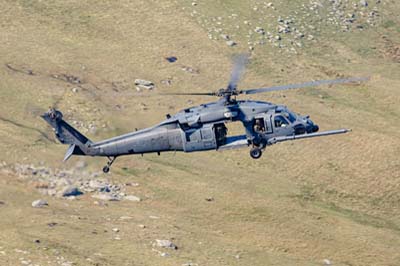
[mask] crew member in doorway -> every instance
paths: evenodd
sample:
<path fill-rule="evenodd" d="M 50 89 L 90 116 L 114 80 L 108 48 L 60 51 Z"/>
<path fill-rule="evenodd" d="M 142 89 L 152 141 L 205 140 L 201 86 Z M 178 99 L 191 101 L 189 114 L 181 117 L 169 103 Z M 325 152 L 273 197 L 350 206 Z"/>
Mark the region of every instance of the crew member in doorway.
<path fill-rule="evenodd" d="M 253 128 L 256 133 L 260 133 L 259 134 L 264 132 L 265 131 L 264 122 L 263 124 L 263 119 L 256 119 L 255 121 L 254 128 Z"/>

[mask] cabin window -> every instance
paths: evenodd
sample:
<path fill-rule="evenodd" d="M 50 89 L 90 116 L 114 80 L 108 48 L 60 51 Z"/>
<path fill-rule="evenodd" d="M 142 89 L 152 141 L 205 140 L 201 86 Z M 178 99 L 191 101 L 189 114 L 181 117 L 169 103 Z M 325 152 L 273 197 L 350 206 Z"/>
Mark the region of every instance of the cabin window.
<path fill-rule="evenodd" d="M 201 141 L 201 139 L 200 130 L 190 130 L 185 132 L 186 136 L 186 140 L 189 142 L 197 141 Z"/>
<path fill-rule="evenodd" d="M 203 129 L 202 131 L 201 129 L 202 139 L 208 140 L 213 138 L 213 133 L 211 129 Z"/>

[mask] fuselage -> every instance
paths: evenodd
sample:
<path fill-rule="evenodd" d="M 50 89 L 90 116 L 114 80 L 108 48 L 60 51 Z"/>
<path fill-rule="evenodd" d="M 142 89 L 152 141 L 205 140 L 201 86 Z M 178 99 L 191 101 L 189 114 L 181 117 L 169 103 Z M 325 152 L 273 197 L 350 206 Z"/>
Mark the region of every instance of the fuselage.
<path fill-rule="evenodd" d="M 153 152 L 176 151 L 183 151 L 188 152 L 206 150 L 214 150 L 226 144 L 227 140 L 225 123 L 238 121 L 242 122 L 245 128 L 247 138 L 252 141 L 255 135 L 259 136 L 259 143 L 267 138 L 282 135 L 290 135 L 295 133 L 293 127 L 282 128 L 273 130 L 273 116 L 277 111 L 282 112 L 288 112 L 285 107 L 266 102 L 246 100 L 248 101 L 235 101 L 228 104 L 222 101 L 213 102 L 185 109 L 172 116 L 168 115 L 166 120 L 155 126 L 109 139 L 91 144 L 88 149 L 87 153 L 94 156 L 115 156 L 133 154 L 140 154 Z M 268 129 L 262 134 L 254 134 L 254 122 L 256 118 L 263 119 L 264 127 Z"/>

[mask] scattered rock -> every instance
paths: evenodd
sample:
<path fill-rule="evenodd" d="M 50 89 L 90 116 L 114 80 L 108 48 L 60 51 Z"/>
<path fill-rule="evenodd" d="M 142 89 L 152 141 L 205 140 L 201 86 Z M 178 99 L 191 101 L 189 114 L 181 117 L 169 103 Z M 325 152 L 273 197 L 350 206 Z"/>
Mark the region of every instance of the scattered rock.
<path fill-rule="evenodd" d="M 227 41 L 231 39 L 230 38 L 229 35 L 225 34 L 221 34 L 220 37 L 225 40 Z"/>
<path fill-rule="evenodd" d="M 80 78 L 76 76 L 65 74 L 54 74 L 50 76 L 56 79 L 60 80 L 73 84 L 81 84 L 83 83 L 81 79 L 82 78 Z"/>
<path fill-rule="evenodd" d="M 182 66 L 182 70 L 189 73 L 194 74 L 198 74 L 200 73 L 199 70 L 195 69 L 191 67 L 186 66 Z"/>
<path fill-rule="evenodd" d="M 226 40 L 226 44 L 231 47 L 234 46 L 238 45 L 237 44 L 237 43 L 231 40 L 227 41 Z"/>
<path fill-rule="evenodd" d="M 139 183 L 133 182 L 132 182 L 125 183 L 125 187 L 126 186 L 138 187 L 139 185 Z"/>
<path fill-rule="evenodd" d="M 256 27 L 254 31 L 257 33 L 261 34 L 265 34 L 265 30 L 264 29 L 260 27 Z"/>
<path fill-rule="evenodd" d="M 163 79 L 165 80 L 161 80 L 161 84 L 169 86 L 173 85 L 172 84 L 172 80 L 170 79 Z"/>
<path fill-rule="evenodd" d="M 173 56 L 169 57 L 164 58 L 168 61 L 168 62 L 173 63 L 177 61 L 178 60 L 177 57 Z"/>
<path fill-rule="evenodd" d="M 93 191 L 97 191 L 101 192 L 107 190 L 108 186 L 103 182 L 102 182 L 99 180 L 90 180 L 86 186 L 86 190 Z"/>
<path fill-rule="evenodd" d="M 99 199 L 105 201 L 118 201 L 120 200 L 117 196 L 108 194 L 96 194 L 91 196 L 94 198 Z"/>
<path fill-rule="evenodd" d="M 159 247 L 167 248 L 176 250 L 179 248 L 176 245 L 169 240 L 160 240 L 156 239 L 156 245 Z"/>
<path fill-rule="evenodd" d="M 140 224 L 137 226 L 143 229 L 147 228 L 146 227 L 145 225 L 141 224 Z"/>
<path fill-rule="evenodd" d="M 125 200 L 137 202 L 140 202 L 141 200 L 140 198 L 133 195 L 127 195 L 129 196 L 125 196 L 124 199 Z"/>
<path fill-rule="evenodd" d="M 47 225 L 52 228 L 53 227 L 54 227 L 58 224 L 54 222 L 50 222 L 52 223 L 48 223 Z"/>
<path fill-rule="evenodd" d="M 134 219 L 132 217 L 128 216 L 122 216 L 118 219 L 124 221 L 125 220 L 129 220 Z"/>
<path fill-rule="evenodd" d="M 328 259 L 324 259 L 323 262 L 325 266 L 327 266 L 332 265 L 331 261 Z"/>
<path fill-rule="evenodd" d="M 78 196 L 83 194 L 84 193 L 80 191 L 78 187 L 74 186 L 66 186 L 61 192 L 60 190 L 60 195 L 63 197 L 67 197 Z"/>
<path fill-rule="evenodd" d="M 294 54 L 298 54 L 298 49 L 305 47 L 307 42 L 314 40 L 303 37 L 310 35 L 316 36 L 316 39 L 324 29 L 323 27 L 328 24 L 334 28 L 333 35 L 337 32 L 351 32 L 355 30 L 363 30 L 370 26 L 374 26 L 379 24 L 379 12 L 378 7 L 382 0 L 375 0 L 376 4 L 372 3 L 372 9 L 370 1 L 364 0 L 359 0 L 355 1 L 345 0 L 313 1 L 309 0 L 300 5 L 285 17 L 275 15 L 276 8 L 272 2 L 259 2 L 251 8 L 257 15 L 249 17 L 243 14 L 239 16 L 233 14 L 227 17 L 235 21 L 237 23 L 228 28 L 223 28 L 226 24 L 223 17 L 211 17 L 207 14 L 200 14 L 202 11 L 193 7 L 189 8 L 192 16 L 196 16 L 202 26 L 206 28 L 208 32 L 208 37 L 213 40 L 224 40 L 229 47 L 235 45 L 228 31 L 231 28 L 240 28 L 244 27 L 247 31 L 247 41 L 253 43 L 248 45 L 250 51 L 254 49 L 254 44 L 264 45 L 269 43 L 273 47 L 275 47 L 283 52 Z M 272 32 L 266 32 L 262 27 L 248 28 L 252 25 L 250 19 L 260 26 L 268 27 Z M 276 19 L 275 25 L 271 23 L 270 17 Z M 302 44 L 294 40 L 304 38 Z M 257 36 L 253 33 L 259 33 L 262 36 Z M 268 8 L 268 15 L 264 10 Z M 363 28 L 356 26 L 362 24 Z M 274 37 L 279 34 L 281 37 Z M 346 15 L 350 13 L 350 18 Z M 284 39 L 282 34 L 285 34 Z M 238 35 L 238 38 L 243 37 Z"/>
<path fill-rule="evenodd" d="M 150 90 L 154 89 L 155 86 L 153 82 L 147 80 L 137 79 L 136 79 L 134 84 L 139 88 L 141 88 L 145 89 Z"/>
<path fill-rule="evenodd" d="M 32 202 L 32 207 L 37 208 L 41 208 L 45 206 L 48 206 L 48 202 L 44 200 L 40 199 Z"/>
<path fill-rule="evenodd" d="M 214 200 L 214 198 L 212 197 L 207 197 L 205 200 L 209 202 L 215 201 Z"/>
<path fill-rule="evenodd" d="M 118 233 L 120 230 L 117 228 L 113 228 L 112 231 Z"/>
<path fill-rule="evenodd" d="M 5 202 L 4 201 L 0 201 L 0 206 L 5 205 Z"/>

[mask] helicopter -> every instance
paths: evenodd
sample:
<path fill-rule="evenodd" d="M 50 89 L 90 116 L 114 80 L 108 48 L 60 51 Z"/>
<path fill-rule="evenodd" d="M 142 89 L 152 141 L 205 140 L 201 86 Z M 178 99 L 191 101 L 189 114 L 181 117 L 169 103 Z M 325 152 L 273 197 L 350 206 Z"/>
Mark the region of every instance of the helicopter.
<path fill-rule="evenodd" d="M 213 92 L 204 93 L 200 92 L 190 93 L 169 93 L 169 95 L 198 95 L 219 97 L 217 101 L 203 104 L 185 109 L 173 115 L 167 114 L 165 120 L 154 126 L 97 142 L 93 142 L 65 121 L 61 112 L 53 108 L 41 116 L 53 129 L 58 140 L 63 144 L 69 145 L 63 161 L 68 160 L 72 155 L 85 156 L 99 156 L 108 158 L 108 162 L 103 168 L 103 173 L 108 173 L 112 164 L 120 156 L 137 154 L 169 152 L 194 152 L 215 150 L 219 151 L 246 147 L 250 147 L 250 156 L 254 159 L 259 159 L 266 147 L 284 141 L 294 140 L 348 133 L 351 129 L 339 129 L 319 132 L 319 126 L 312 121 L 309 116 L 301 115 L 292 111 L 285 106 L 267 102 L 248 100 L 238 100 L 237 96 L 318 86 L 351 83 L 358 83 L 369 79 L 353 77 L 329 80 L 319 80 L 296 84 L 241 90 L 237 86 L 247 63 L 247 56 L 236 56 L 230 80 L 227 87 Z M 226 123 L 241 122 L 244 128 L 245 135 L 229 136 Z"/>

